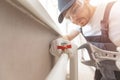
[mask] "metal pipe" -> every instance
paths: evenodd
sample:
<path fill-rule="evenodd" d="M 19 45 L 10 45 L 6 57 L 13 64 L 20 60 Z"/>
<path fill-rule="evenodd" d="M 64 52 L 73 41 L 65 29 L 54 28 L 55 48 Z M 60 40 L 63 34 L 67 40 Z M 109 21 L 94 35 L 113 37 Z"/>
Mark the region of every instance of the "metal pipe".
<path fill-rule="evenodd" d="M 78 54 L 75 54 L 74 56 L 70 58 L 70 80 L 78 80 Z"/>

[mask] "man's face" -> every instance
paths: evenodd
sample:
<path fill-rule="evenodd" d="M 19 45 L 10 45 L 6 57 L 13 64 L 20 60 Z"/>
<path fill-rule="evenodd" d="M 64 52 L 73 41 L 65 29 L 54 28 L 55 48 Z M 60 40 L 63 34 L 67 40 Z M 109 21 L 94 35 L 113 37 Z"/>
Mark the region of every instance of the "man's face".
<path fill-rule="evenodd" d="M 69 19 L 75 24 L 82 26 L 84 26 L 89 22 L 90 18 L 90 10 L 86 4 L 82 5 L 81 4 L 79 1 L 76 1 L 76 3 L 74 3 L 72 7 L 68 10 L 67 15 L 66 15 L 68 19 Z"/>

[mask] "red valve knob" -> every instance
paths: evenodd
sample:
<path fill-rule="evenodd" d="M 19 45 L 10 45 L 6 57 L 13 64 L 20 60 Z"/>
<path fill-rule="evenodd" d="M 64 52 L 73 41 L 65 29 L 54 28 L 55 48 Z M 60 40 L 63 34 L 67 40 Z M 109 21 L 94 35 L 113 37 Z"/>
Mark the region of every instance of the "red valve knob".
<path fill-rule="evenodd" d="M 72 47 L 71 45 L 66 45 L 62 46 L 57 46 L 57 49 L 62 49 L 64 52 L 64 50 Z"/>

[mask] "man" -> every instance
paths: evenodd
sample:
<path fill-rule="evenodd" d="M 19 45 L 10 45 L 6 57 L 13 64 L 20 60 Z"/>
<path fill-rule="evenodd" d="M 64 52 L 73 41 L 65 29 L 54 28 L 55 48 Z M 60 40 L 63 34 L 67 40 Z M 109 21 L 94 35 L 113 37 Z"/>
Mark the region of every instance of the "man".
<path fill-rule="evenodd" d="M 89 36 L 97 35 L 101 35 L 101 26 L 100 21 L 103 19 L 105 7 L 106 7 L 107 3 L 101 4 L 97 6 L 92 6 L 94 5 L 89 4 L 89 0 L 58 0 L 58 6 L 61 13 L 60 14 L 58 20 L 61 23 L 62 22 L 64 18 L 66 18 L 70 20 L 75 24 L 79 25 L 79 26 L 83 27 L 87 24 L 90 24 L 88 25 L 92 27 L 88 30 L 88 32 L 86 31 L 88 33 L 89 32 L 89 35 L 88 34 L 85 35 Z M 120 44 L 120 38 L 119 40 L 120 36 L 120 31 L 117 30 L 119 30 L 120 22 L 120 18 L 117 16 L 120 15 L 120 9 L 119 11 L 120 6 L 120 2 L 115 1 L 117 2 L 113 5 L 111 12 L 110 10 L 109 23 L 109 37 L 112 42 L 117 46 L 119 46 Z M 71 36 L 71 35 L 66 36 L 67 39 L 68 37 L 68 40 L 72 40 L 75 36 L 79 34 L 78 30 L 76 30 L 75 34 L 73 30 L 73 34 L 75 35 Z M 114 38 L 112 37 L 117 36 Z"/>
<path fill-rule="evenodd" d="M 85 36 L 95 36 L 102 35 L 101 28 L 101 23 L 100 25 L 102 18 L 103 20 L 105 10 L 107 3 L 103 3 L 97 6 L 94 6 L 90 4 L 89 0 L 58 0 L 58 7 L 60 11 L 60 14 L 58 18 L 59 23 L 62 23 L 63 19 L 66 18 L 68 19 L 73 23 L 80 26 L 81 27 L 83 27 L 83 32 Z M 116 1 L 113 5 L 110 11 L 109 19 L 108 22 L 109 26 L 109 30 L 108 33 L 109 37 L 108 37 L 112 43 L 113 43 L 117 46 L 119 47 L 120 45 L 120 18 L 118 17 L 120 14 L 120 2 Z M 77 30 L 74 30 L 69 34 L 65 36 L 63 36 L 64 39 L 71 40 L 75 38 L 79 33 L 81 33 L 79 29 L 75 29 Z M 101 80 L 101 75 L 99 71 L 100 70 L 96 70 L 95 80 Z M 88 31 L 84 31 L 84 27 L 85 25 L 89 25 L 89 27 Z M 120 74 L 119 72 L 115 75 L 117 78 L 117 80 L 120 80 L 120 77 L 118 77 Z M 110 79 L 108 80 L 112 80 L 114 79 Z M 114 80 L 116 80 L 115 78 Z"/>

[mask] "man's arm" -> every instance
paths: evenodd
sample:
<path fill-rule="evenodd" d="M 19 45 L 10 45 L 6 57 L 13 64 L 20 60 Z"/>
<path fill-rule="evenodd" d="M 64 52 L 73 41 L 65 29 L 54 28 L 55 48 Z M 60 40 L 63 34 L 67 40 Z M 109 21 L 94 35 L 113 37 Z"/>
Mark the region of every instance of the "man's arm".
<path fill-rule="evenodd" d="M 81 32 L 77 30 L 73 30 L 67 35 L 63 36 L 63 38 L 69 40 L 70 41 L 74 39 L 74 38 Z"/>

